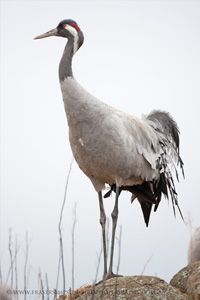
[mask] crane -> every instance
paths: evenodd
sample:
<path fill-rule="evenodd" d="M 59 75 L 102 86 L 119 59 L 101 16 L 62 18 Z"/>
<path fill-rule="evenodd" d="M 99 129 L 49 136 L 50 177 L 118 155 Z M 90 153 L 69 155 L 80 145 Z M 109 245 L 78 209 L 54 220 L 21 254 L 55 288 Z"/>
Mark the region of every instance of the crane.
<path fill-rule="evenodd" d="M 174 170 L 178 180 L 178 176 L 177 165 L 181 169 L 184 177 L 183 162 L 179 153 L 179 129 L 175 121 L 168 112 L 155 110 L 140 119 L 109 106 L 92 95 L 79 84 L 73 75 L 72 68 L 72 60 L 74 55 L 82 45 L 84 41 L 84 35 L 77 23 L 71 19 L 67 19 L 60 22 L 56 28 L 34 38 L 39 39 L 54 36 L 62 37 L 68 39 L 59 66 L 59 78 L 69 130 L 69 138 L 72 151 L 76 161 L 80 168 L 91 181 L 98 195 L 100 211 L 100 222 L 102 230 L 103 251 L 104 261 L 104 271 L 103 278 L 106 279 L 116 276 L 113 272 L 113 259 L 116 227 L 118 218 L 118 201 L 120 193 L 124 190 L 128 191 L 132 193 L 131 201 L 137 198 L 140 204 L 146 225 L 147 227 L 153 205 L 156 211 L 163 195 L 167 198 L 171 198 L 174 214 L 176 206 L 182 216 L 178 203 L 172 171 Z M 107 183 L 110 189 L 103 197 L 109 197 L 114 190 L 115 194 L 115 201 L 114 208 L 111 215 L 112 219 L 112 229 L 111 246 L 109 268 L 107 268 L 106 222 L 106 216 L 104 208 L 102 192 L 105 188 Z"/>

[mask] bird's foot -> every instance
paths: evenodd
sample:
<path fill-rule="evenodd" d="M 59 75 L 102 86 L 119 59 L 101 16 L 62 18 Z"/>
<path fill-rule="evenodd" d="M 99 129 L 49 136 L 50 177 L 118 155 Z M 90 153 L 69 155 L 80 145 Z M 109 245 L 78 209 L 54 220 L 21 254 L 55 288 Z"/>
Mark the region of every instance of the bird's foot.
<path fill-rule="evenodd" d="M 98 285 L 104 282 L 109 279 L 117 277 L 122 277 L 124 276 L 117 274 L 112 273 L 114 272 L 109 272 L 104 275 L 102 280 L 95 284 L 96 285 Z"/>
<path fill-rule="evenodd" d="M 108 273 L 104 275 L 103 280 L 105 281 L 112 278 L 117 277 L 122 277 L 124 276 L 117 274 L 112 273 L 114 272 L 108 272 Z"/>

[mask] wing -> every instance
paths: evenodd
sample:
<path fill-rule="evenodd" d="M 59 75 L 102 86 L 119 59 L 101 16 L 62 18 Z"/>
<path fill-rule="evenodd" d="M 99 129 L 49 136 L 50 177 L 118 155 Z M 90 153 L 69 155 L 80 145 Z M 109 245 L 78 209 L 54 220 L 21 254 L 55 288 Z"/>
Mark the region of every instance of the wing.
<path fill-rule="evenodd" d="M 119 169 L 116 175 L 121 177 L 116 184 L 120 186 L 123 185 L 127 185 L 138 184 L 134 182 L 134 178 L 140 178 L 140 183 L 158 178 L 159 174 L 157 169 L 156 162 L 159 157 L 162 150 L 160 146 L 159 139 L 154 129 L 144 121 L 119 111 L 117 111 L 105 118 L 103 125 L 104 131 L 106 127 L 106 132 L 108 143 L 108 147 L 112 147 L 107 151 L 106 157 L 109 157 L 110 152 L 117 166 L 119 163 Z"/>
<path fill-rule="evenodd" d="M 99 110 L 98 116 L 94 119 L 88 117 L 87 124 L 81 122 L 76 126 L 80 126 L 79 134 L 74 137 L 70 140 L 75 158 L 83 172 L 90 178 L 97 191 L 102 189 L 96 185 L 98 182 L 102 184 L 116 184 L 119 186 L 129 186 L 158 178 L 159 174 L 156 164 L 161 149 L 159 144 L 159 140 L 155 131 L 144 121 L 133 117 L 112 108 L 108 108 L 102 112 Z"/>
<path fill-rule="evenodd" d="M 184 177 L 183 162 L 179 154 L 179 130 L 176 123 L 168 113 L 160 111 L 154 111 L 148 115 L 143 117 L 143 121 L 153 129 L 154 135 L 148 127 L 142 126 L 143 130 L 148 134 L 142 135 L 138 138 L 139 145 L 143 145 L 140 152 L 146 160 L 150 162 L 152 168 L 156 166 L 152 162 L 152 156 L 151 152 L 156 152 L 158 157 L 154 156 L 157 170 L 159 174 L 158 178 L 153 178 L 149 180 L 145 180 L 141 185 L 125 186 L 120 187 L 121 190 L 128 190 L 133 194 L 132 201 L 137 198 L 141 206 L 146 226 L 148 226 L 152 205 L 154 205 L 154 211 L 156 211 L 163 195 L 168 198 L 171 197 L 174 213 L 175 215 L 175 206 L 177 206 L 182 218 L 182 214 L 179 207 L 172 171 L 175 170 L 176 176 L 178 180 L 178 173 L 176 167 L 176 165 L 180 166 Z M 115 185 L 112 185 L 110 191 L 104 197 L 108 197 L 113 189 L 115 192 Z M 152 143 L 150 149 L 148 140 L 152 138 Z M 153 138 L 155 133 L 157 137 L 157 140 Z M 145 146 L 147 151 L 142 150 Z M 145 138 L 147 142 L 143 142 Z M 138 134 L 141 134 L 140 130 Z"/>

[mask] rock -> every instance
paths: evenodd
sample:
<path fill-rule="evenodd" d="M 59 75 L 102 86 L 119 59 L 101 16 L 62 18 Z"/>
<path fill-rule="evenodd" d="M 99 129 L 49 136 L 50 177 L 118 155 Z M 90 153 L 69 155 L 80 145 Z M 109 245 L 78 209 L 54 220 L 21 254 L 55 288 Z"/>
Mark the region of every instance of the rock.
<path fill-rule="evenodd" d="M 0 300 L 12 300 L 12 296 L 11 295 L 12 291 L 8 286 L 0 284 Z"/>
<path fill-rule="evenodd" d="M 188 295 L 188 299 L 193 300 L 200 300 L 200 261 L 189 265 L 181 270 L 175 275 L 174 276 L 170 282 L 171 285 L 176 288 L 180 290 L 180 292 L 185 293 Z"/>
<path fill-rule="evenodd" d="M 92 289 L 88 290 L 82 295 L 75 299 L 79 300 L 83 299 L 92 300 L 108 300 L 112 299 L 121 300 L 125 300 L 129 299 L 134 300 L 184 300 L 189 299 L 185 295 L 181 294 L 181 292 L 167 283 L 163 280 L 159 278 L 150 276 L 128 276 L 124 277 L 113 278 L 108 280 L 104 283 L 99 284 L 96 286 L 92 287 Z"/>
<path fill-rule="evenodd" d="M 188 264 L 190 264 L 197 261 L 200 261 L 200 227 L 197 227 L 195 231 L 191 238 L 188 251 Z"/>
<path fill-rule="evenodd" d="M 200 266 L 198 269 L 194 270 L 190 276 L 189 275 L 189 279 L 187 283 L 187 290 L 188 298 L 191 300 L 200 300 Z"/>

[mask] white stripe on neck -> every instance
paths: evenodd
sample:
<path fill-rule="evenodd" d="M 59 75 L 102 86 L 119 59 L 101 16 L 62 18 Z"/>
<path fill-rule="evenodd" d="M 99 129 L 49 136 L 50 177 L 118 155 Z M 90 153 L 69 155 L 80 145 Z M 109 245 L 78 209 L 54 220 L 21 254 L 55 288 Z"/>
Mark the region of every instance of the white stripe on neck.
<path fill-rule="evenodd" d="M 78 48 L 78 34 L 76 30 L 76 29 L 71 26 L 67 24 L 65 28 L 67 30 L 74 36 L 74 44 L 73 55 L 77 52 Z"/>

